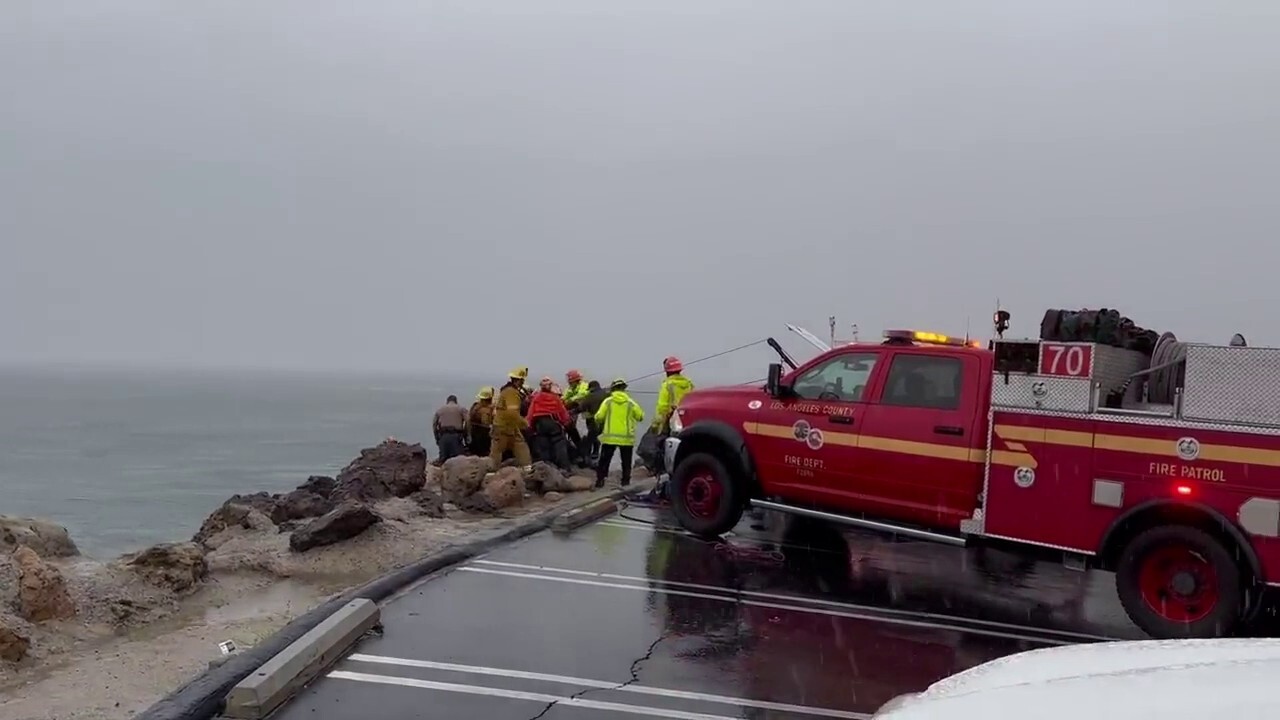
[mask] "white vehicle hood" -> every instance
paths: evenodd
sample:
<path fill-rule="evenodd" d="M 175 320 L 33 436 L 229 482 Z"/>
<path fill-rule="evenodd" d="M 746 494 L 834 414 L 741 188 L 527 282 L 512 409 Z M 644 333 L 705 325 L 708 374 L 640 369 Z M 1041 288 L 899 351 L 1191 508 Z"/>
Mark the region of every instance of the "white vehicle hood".
<path fill-rule="evenodd" d="M 946 717 L 950 720 L 998 720 L 1002 718 L 1049 720 L 1093 720 L 1114 717 L 1136 720 L 1143 718 L 1180 719 L 1184 718 L 1273 716 L 1280 708 L 1280 694 L 1272 688 L 1280 674 L 1280 639 L 1230 639 L 1120 642 L 1052 648 L 1016 654 L 975 667 L 936 683 L 920 694 L 903 700 L 894 708 L 875 717 L 892 720 Z"/>

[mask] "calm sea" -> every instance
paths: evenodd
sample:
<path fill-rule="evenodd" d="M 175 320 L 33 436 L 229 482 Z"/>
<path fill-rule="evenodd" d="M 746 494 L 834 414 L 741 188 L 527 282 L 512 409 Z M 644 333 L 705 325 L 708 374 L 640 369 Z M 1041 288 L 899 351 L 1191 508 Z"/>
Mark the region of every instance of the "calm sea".
<path fill-rule="evenodd" d="M 0 513 L 47 517 L 67 526 L 85 554 L 104 558 L 154 543 L 188 538 L 211 510 L 232 493 L 289 490 L 312 474 L 333 474 L 365 448 L 389 436 L 424 443 L 434 455 L 429 429 L 431 414 L 450 392 L 469 400 L 484 379 L 445 376 L 407 377 L 236 372 L 0 369 Z"/>

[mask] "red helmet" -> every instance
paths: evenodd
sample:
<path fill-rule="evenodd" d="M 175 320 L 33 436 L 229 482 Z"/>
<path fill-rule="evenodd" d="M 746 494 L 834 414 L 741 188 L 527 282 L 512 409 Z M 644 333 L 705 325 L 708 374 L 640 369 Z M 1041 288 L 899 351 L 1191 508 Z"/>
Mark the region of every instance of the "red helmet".
<path fill-rule="evenodd" d="M 568 382 L 573 383 L 578 382 L 582 380 L 582 375 L 580 371 L 575 369 L 570 369 L 566 374 L 566 378 Z"/>
<path fill-rule="evenodd" d="M 664 372 L 680 372 L 684 368 L 682 363 L 676 356 L 669 356 L 663 360 L 663 366 Z"/>

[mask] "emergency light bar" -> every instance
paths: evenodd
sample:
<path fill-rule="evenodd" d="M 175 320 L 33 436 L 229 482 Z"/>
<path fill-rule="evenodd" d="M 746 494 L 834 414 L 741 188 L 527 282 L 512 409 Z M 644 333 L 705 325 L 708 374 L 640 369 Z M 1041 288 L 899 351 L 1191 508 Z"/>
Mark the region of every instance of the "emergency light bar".
<path fill-rule="evenodd" d="M 891 330 L 883 332 L 883 337 L 888 341 L 906 341 L 930 344 L 963 347 L 981 347 L 980 342 L 976 340 L 968 341 L 938 333 L 924 331 L 902 330 Z"/>

